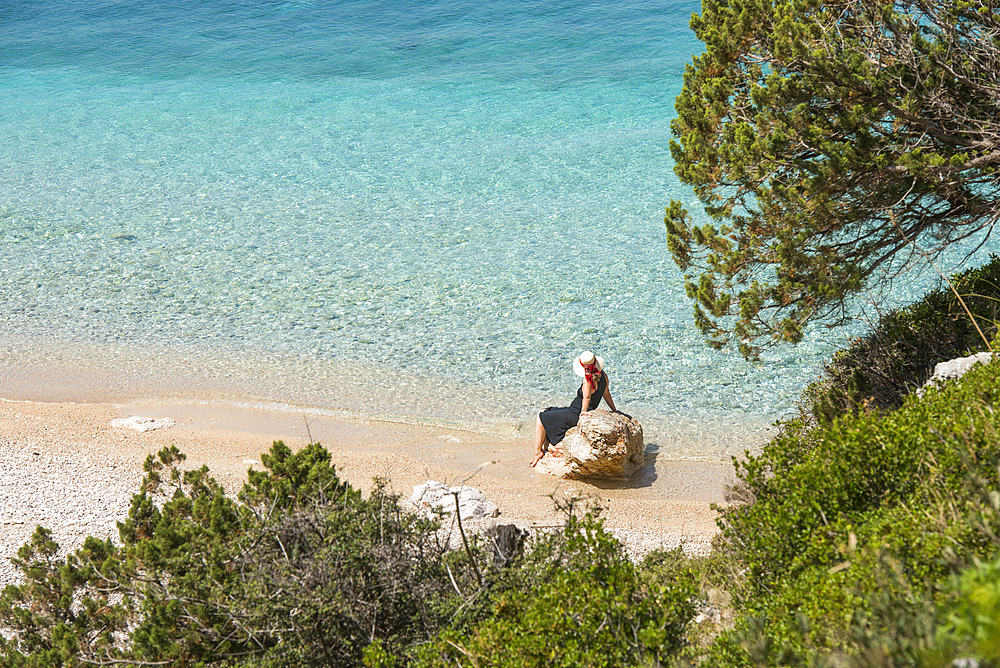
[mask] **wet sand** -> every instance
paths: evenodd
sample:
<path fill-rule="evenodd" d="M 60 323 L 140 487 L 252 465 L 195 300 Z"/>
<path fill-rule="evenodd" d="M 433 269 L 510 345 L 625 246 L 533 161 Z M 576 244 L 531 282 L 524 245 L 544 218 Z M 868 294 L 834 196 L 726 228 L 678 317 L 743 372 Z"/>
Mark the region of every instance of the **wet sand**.
<path fill-rule="evenodd" d="M 465 484 L 478 489 L 502 510 L 497 522 L 532 528 L 559 526 L 563 520 L 551 498 L 581 497 L 600 500 L 606 525 L 637 556 L 653 548 L 682 546 L 691 553 L 706 553 L 717 530 L 711 503 L 723 503 L 725 485 L 733 479 L 729 461 L 672 461 L 648 452 L 646 466 L 627 481 L 561 481 L 527 467 L 532 446 L 527 438 L 505 434 L 490 436 L 436 422 L 410 424 L 376 419 L 309 415 L 291 410 L 269 410 L 208 403 L 57 403 L 1 400 L 0 405 L 0 452 L 6 467 L 25 469 L 5 471 L 0 510 L 0 561 L 5 566 L 39 523 L 55 529 L 55 538 L 67 548 L 78 542 L 88 533 L 116 536 L 114 521 L 127 515 L 129 495 L 138 488 L 146 455 L 173 444 L 187 455 L 187 467 L 206 465 L 230 493 L 242 487 L 248 467 L 261 468 L 260 457 L 278 439 L 296 449 L 314 440 L 327 447 L 341 477 L 367 492 L 376 476 L 388 479 L 394 491 L 407 499 L 415 486 L 432 479 L 450 485 Z M 114 488 L 101 522 L 77 520 L 74 503 L 84 503 L 92 516 L 94 503 L 84 501 L 97 487 Z M 131 416 L 174 419 L 174 427 L 146 432 L 111 425 L 112 420 Z"/>

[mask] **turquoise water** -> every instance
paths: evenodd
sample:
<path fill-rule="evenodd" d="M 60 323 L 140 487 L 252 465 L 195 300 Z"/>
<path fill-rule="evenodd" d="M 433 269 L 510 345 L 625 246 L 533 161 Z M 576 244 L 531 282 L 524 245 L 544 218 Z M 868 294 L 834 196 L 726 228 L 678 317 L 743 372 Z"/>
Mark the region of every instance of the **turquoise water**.
<path fill-rule="evenodd" d="M 618 405 L 647 424 L 647 440 L 679 455 L 739 453 L 784 409 L 846 332 L 818 330 L 802 345 L 754 366 L 703 347 L 664 239 L 663 208 L 671 198 L 695 201 L 672 173 L 669 126 L 685 63 L 701 49 L 686 25 L 698 2 L 304 1 L 300 2 L 42 1 L 5 3 L 0 16 L 0 346 L 7 385 L 29 386 L 37 368 L 63 365 L 84 381 L 124 395 L 171 396 L 183 390 L 234 402 L 283 402 L 320 411 L 350 411 L 507 425 L 531 424 L 539 407 L 567 402 L 577 385 L 569 363 L 582 348 L 605 356 Z"/>

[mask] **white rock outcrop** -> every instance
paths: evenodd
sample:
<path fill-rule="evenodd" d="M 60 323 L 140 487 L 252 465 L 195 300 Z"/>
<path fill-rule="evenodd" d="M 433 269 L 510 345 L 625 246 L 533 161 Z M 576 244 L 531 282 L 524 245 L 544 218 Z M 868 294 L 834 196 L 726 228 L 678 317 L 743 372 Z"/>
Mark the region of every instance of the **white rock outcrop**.
<path fill-rule="evenodd" d="M 988 352 L 982 352 L 967 357 L 957 358 L 936 364 L 931 378 L 917 391 L 917 395 L 922 395 L 924 389 L 937 386 L 940 382 L 959 378 L 976 364 L 984 364 L 990 362 L 996 354 Z"/>
<path fill-rule="evenodd" d="M 412 496 L 407 500 L 417 511 L 427 516 L 435 515 L 442 516 L 455 513 L 455 494 L 458 494 L 459 516 L 461 520 L 479 520 L 499 516 L 500 511 L 497 506 L 486 499 L 482 492 L 475 488 L 463 486 L 449 487 L 437 481 L 428 481 L 420 485 L 415 486 Z"/>
<path fill-rule="evenodd" d="M 536 470 L 559 477 L 571 479 L 588 478 L 607 478 L 618 479 L 627 478 L 644 465 L 645 458 L 642 428 L 638 421 L 622 413 L 612 413 L 599 409 L 582 415 L 577 426 L 570 429 L 559 444 L 552 445 L 536 466 Z"/>

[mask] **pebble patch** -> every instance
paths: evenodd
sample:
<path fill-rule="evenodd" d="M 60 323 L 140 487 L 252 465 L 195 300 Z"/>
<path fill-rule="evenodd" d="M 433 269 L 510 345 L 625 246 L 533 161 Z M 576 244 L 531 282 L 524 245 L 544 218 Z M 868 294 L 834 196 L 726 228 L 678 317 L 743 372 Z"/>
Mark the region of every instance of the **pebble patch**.
<path fill-rule="evenodd" d="M 52 537 L 60 546 L 60 558 L 79 547 L 88 535 L 118 541 L 117 522 L 127 518 L 132 496 L 138 489 L 142 479 L 141 461 L 137 463 L 97 461 L 88 454 L 62 455 L 47 454 L 31 447 L 0 440 L 0 563 L 0 589 L 19 580 L 19 573 L 9 561 L 40 525 L 53 531 Z"/>

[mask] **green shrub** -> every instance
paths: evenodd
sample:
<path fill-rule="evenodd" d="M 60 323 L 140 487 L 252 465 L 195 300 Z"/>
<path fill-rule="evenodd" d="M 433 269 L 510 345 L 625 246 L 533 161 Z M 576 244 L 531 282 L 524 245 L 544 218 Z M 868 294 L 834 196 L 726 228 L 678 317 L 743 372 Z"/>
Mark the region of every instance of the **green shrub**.
<path fill-rule="evenodd" d="M 1000 430 L 1000 363 L 974 367 L 962 380 L 908 399 L 897 411 L 849 414 L 816 426 L 785 430 L 759 453 L 737 464 L 738 474 L 754 502 L 725 509 L 720 518 L 722 541 L 744 575 L 734 601 L 739 613 L 734 629 L 722 634 L 707 654 L 718 665 L 784 665 L 798 661 L 821 661 L 837 652 L 856 657 L 868 651 L 894 657 L 892 665 L 917 665 L 929 655 L 913 648 L 930 647 L 927 607 L 934 608 L 951 573 L 994 553 L 1000 546 L 1000 521 L 983 500 L 1000 487 Z M 902 620 L 898 629 L 889 620 Z"/>
<path fill-rule="evenodd" d="M 962 381 L 908 402 L 894 413 L 874 413 L 843 417 L 809 432 L 810 449 L 804 450 L 798 433 L 781 434 L 759 454 L 738 463 L 738 474 L 757 500 L 751 505 L 733 507 L 722 514 L 722 529 L 750 568 L 751 596 L 772 590 L 779 580 L 794 575 L 797 569 L 809 565 L 831 567 L 840 562 L 835 546 L 848 538 L 838 526 L 867 524 L 893 508 L 931 502 L 933 489 L 958 489 L 971 474 L 995 484 L 997 476 L 995 466 L 1000 449 L 996 436 L 999 421 L 993 410 L 1000 400 L 999 365 L 993 364 L 972 369 Z"/>
<path fill-rule="evenodd" d="M 40 526 L 14 562 L 25 577 L 23 585 L 6 587 L 0 600 L 0 624 L 8 628 L 9 636 L 0 642 L 0 666 L 56 666 L 129 661 L 195 664 L 216 657 L 243 654 L 252 647 L 252 636 L 229 607 L 234 596 L 238 597 L 239 582 L 231 567 L 240 554 L 251 515 L 227 497 L 204 468 L 182 473 L 177 469 L 184 456 L 172 447 L 146 459 L 143 490 L 134 496 L 128 520 L 119 525 L 121 546 L 87 537 L 83 547 L 63 560 L 55 559 L 58 549 L 49 532 Z"/>
<path fill-rule="evenodd" d="M 435 665 L 472 651 L 485 663 L 534 666 L 539 660 L 568 665 L 616 665 L 666 659 L 681 646 L 696 600 L 695 580 L 680 554 L 637 569 L 592 513 L 579 517 L 568 507 L 567 528 L 540 536 L 528 551 L 505 566 L 494 564 L 474 537 L 466 550 L 451 551 L 439 538 L 438 525 L 403 511 L 382 480 L 367 498 L 338 478 L 327 451 L 314 443 L 295 453 L 279 441 L 261 458 L 267 471 L 252 471 L 236 502 L 203 469 L 180 472 L 184 456 L 172 447 L 146 460 L 142 491 L 134 496 L 128 519 L 119 525 L 120 544 L 88 538 L 84 546 L 60 561 L 51 533 L 40 527 L 15 561 L 25 578 L 24 584 L 7 587 L 0 598 L 0 663 L 1 667 L 109 665 L 240 666 L 244 668 Z"/>
<path fill-rule="evenodd" d="M 446 559 L 461 563 L 462 553 L 451 555 L 434 533 L 439 525 L 403 511 L 384 481 L 378 479 L 368 499 L 334 476 L 327 451 L 314 444 L 296 454 L 277 443 L 270 454 L 261 459 L 270 472 L 252 472 L 241 496 L 251 503 L 262 521 L 255 534 L 256 542 L 245 551 L 240 564 L 244 573 L 246 622 L 269 649 L 259 654 L 258 663 L 264 666 L 360 666 L 374 638 L 379 640 L 378 650 L 388 657 L 398 656 L 412 644 L 430 639 L 446 622 L 445 612 L 456 598 L 447 570 Z M 459 582 L 468 582 L 462 568 L 456 569 Z"/>
<path fill-rule="evenodd" d="M 973 368 L 963 379 L 917 397 L 910 392 L 924 383 L 935 363 L 984 349 L 997 336 L 1000 305 L 1000 257 L 985 266 L 953 277 L 954 285 L 975 317 L 974 323 L 950 288 L 933 292 L 914 305 L 885 315 L 870 334 L 834 356 L 821 378 L 802 394 L 799 417 L 782 423 L 780 432 L 760 453 L 736 462 L 738 482 L 730 496 L 737 502 L 721 510 L 712 568 L 731 594 L 736 620 L 688 658 L 692 664 L 718 666 L 912 666 L 944 668 L 957 656 L 976 657 L 984 667 L 999 664 L 981 649 L 971 654 L 970 636 L 989 633 L 990 623 L 969 621 L 993 605 L 955 607 L 960 587 L 949 584 L 957 574 L 1000 551 L 1000 436 L 997 409 L 1000 398 L 1000 363 Z M 967 589 L 990 601 L 989 574 Z"/>
<path fill-rule="evenodd" d="M 617 541 L 604 530 L 601 521 L 589 514 L 582 518 L 571 517 L 564 531 L 545 537 L 526 557 L 521 569 L 532 574 L 534 586 L 523 588 L 505 587 L 493 597 L 490 613 L 485 619 L 443 632 L 436 641 L 418 650 L 417 666 L 599 666 L 660 665 L 683 647 L 686 628 L 693 615 L 697 592 L 694 575 L 679 559 L 672 566 L 650 565 L 644 571 L 628 561 Z"/>
<path fill-rule="evenodd" d="M 239 503 L 229 498 L 205 469 L 179 472 L 184 456 L 172 447 L 146 460 L 142 491 L 134 497 L 128 519 L 119 525 L 121 545 L 91 539 L 64 560 L 55 559 L 58 547 L 41 527 L 15 560 L 26 580 L 22 585 L 6 587 L 0 600 L 0 625 L 9 631 L 0 641 L 0 666 L 69 666 L 113 663 L 151 665 L 228 665 L 237 660 L 248 665 L 360 666 L 367 645 L 377 637 L 384 652 L 398 654 L 412 643 L 427 640 L 446 624 L 448 605 L 433 605 L 435 598 L 454 598 L 444 559 L 448 550 L 434 538 L 435 525 L 401 511 L 395 497 L 379 484 L 368 499 L 338 479 L 325 449 L 314 443 L 294 454 L 279 440 L 262 459 L 268 471 L 250 473 Z M 469 580 L 456 568 L 458 582 Z M 460 562 L 463 554 L 454 554 L 451 562 Z"/>
<path fill-rule="evenodd" d="M 979 661 L 981 666 L 1000 666 L 1000 557 L 986 562 L 979 562 L 953 579 L 951 589 L 955 595 L 942 612 L 942 622 L 938 634 L 938 642 L 941 653 L 947 656 L 959 656 L 973 658 Z"/>

